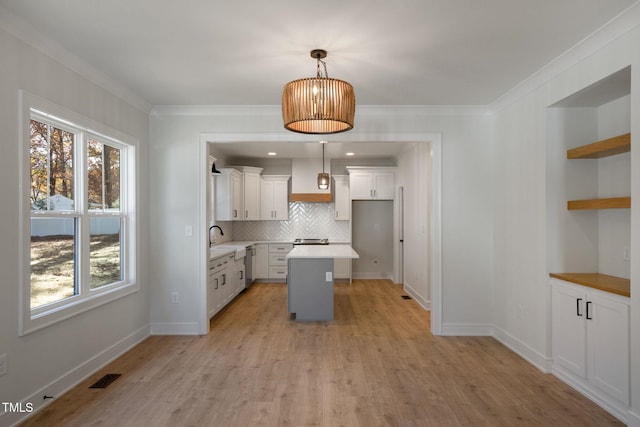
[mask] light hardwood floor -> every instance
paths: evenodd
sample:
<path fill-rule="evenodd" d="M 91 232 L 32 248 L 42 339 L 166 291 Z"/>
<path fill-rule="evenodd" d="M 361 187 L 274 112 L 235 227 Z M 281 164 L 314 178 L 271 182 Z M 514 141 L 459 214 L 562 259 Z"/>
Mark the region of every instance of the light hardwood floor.
<path fill-rule="evenodd" d="M 255 284 L 212 320 L 212 331 L 205 337 L 151 337 L 76 387 L 26 422 L 25 426 L 249 426 L 588 426 L 623 425 L 614 418 L 551 375 L 545 375 L 492 338 L 484 337 L 433 337 L 429 331 L 429 313 L 422 310 L 415 301 L 402 299 L 402 288 L 384 280 L 356 280 L 352 285 L 336 284 L 335 321 L 302 323 L 291 320 L 287 312 L 286 286 L 279 284 Z M 121 377 L 105 389 L 91 389 L 87 387 L 106 373 L 121 373 Z"/>

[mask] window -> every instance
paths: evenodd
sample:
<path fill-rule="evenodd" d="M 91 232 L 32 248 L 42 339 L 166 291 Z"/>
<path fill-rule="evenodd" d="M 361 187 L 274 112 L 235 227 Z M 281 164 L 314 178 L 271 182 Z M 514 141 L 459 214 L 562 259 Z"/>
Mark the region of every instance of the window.
<path fill-rule="evenodd" d="M 135 178 L 135 144 L 127 137 L 110 136 L 115 132 L 56 106 L 23 93 L 25 146 L 22 163 L 24 184 L 23 219 L 28 218 L 23 225 L 23 240 L 22 309 L 21 334 L 27 333 L 138 290 L 135 281 Z"/>

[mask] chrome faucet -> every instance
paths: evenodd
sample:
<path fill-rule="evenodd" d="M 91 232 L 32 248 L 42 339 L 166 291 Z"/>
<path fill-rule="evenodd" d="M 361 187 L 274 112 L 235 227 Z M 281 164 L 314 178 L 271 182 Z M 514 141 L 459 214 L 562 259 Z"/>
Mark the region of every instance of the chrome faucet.
<path fill-rule="evenodd" d="M 223 230 L 218 225 L 214 225 L 209 228 L 209 247 L 213 246 L 212 245 L 211 234 L 211 230 L 214 228 L 218 228 L 220 232 L 221 236 L 224 236 Z"/>

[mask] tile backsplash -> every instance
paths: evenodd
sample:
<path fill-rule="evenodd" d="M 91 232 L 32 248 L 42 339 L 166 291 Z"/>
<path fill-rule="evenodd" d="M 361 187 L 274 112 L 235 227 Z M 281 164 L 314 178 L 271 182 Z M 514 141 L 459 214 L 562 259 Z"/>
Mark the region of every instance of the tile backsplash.
<path fill-rule="evenodd" d="M 233 222 L 233 240 L 291 240 L 297 238 L 327 238 L 331 241 L 350 241 L 350 221 L 335 221 L 334 216 L 334 203 L 314 203 L 292 202 L 289 205 L 289 221 L 241 221 Z"/>

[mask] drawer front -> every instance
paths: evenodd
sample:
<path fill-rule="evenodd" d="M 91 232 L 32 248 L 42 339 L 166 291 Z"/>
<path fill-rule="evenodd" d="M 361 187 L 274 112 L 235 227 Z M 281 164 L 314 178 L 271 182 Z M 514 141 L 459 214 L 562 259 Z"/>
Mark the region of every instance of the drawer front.
<path fill-rule="evenodd" d="M 272 253 L 287 253 L 293 249 L 293 244 L 285 243 L 279 244 L 275 244 L 271 243 L 273 244 L 269 244 L 269 252 Z"/>
<path fill-rule="evenodd" d="M 287 264 L 286 253 L 270 253 L 269 256 L 269 265 L 272 266 L 286 266 Z"/>
<path fill-rule="evenodd" d="M 287 277 L 287 266 L 272 266 L 274 267 L 269 267 L 269 278 L 281 278 L 283 279 Z"/>

